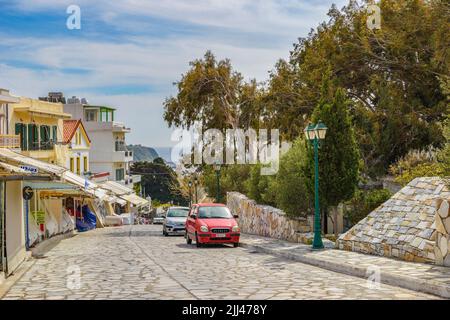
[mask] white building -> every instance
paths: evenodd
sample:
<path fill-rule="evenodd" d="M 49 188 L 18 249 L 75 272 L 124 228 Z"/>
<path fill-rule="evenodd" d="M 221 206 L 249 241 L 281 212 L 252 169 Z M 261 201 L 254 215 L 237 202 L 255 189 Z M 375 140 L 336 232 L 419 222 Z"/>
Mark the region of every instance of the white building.
<path fill-rule="evenodd" d="M 77 175 L 89 177 L 89 150 L 90 152 L 91 141 L 87 133 L 81 120 L 64 120 L 63 125 L 63 142 L 68 145 L 68 155 L 66 161 L 66 168 L 70 169 L 72 172 L 77 174 Z"/>
<path fill-rule="evenodd" d="M 126 149 L 125 135 L 131 131 L 124 124 L 115 120 L 115 109 L 110 107 L 89 105 L 85 99 L 79 99 L 74 97 L 68 99 L 64 107 L 65 112 L 72 114 L 72 118 L 81 120 L 91 140 L 90 159 L 89 161 L 90 171 L 94 176 L 99 175 L 106 175 L 103 173 L 108 173 L 108 180 L 116 181 L 128 187 L 132 188 L 134 184 L 139 183 L 141 179 L 141 175 L 130 175 L 130 166 L 133 160 L 133 156 L 131 151 Z"/>

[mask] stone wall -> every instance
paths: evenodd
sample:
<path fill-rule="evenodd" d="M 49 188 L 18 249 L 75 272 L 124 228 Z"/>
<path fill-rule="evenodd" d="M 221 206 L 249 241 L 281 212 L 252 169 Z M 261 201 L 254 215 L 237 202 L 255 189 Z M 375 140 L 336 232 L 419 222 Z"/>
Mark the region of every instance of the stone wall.
<path fill-rule="evenodd" d="M 372 212 L 347 232 L 339 237 L 336 245 L 340 249 L 397 258 L 408 261 L 426 262 L 443 264 L 444 258 L 448 260 L 448 253 L 444 256 L 442 251 L 448 250 L 448 231 L 445 227 L 445 223 L 449 224 L 448 209 L 445 216 L 445 204 L 450 198 L 450 192 L 444 180 L 438 177 L 420 178 L 415 179 L 386 202 Z M 442 227 L 438 222 L 437 218 L 441 219 Z M 440 206 L 438 215 L 436 205 Z M 442 260 L 440 257 L 439 251 L 443 255 Z M 446 246 L 443 239 L 447 240 Z"/>
<path fill-rule="evenodd" d="M 235 192 L 229 192 L 227 195 L 227 205 L 233 213 L 239 216 L 238 222 L 242 232 L 257 235 L 279 239 L 295 242 L 302 242 L 305 233 L 312 232 L 307 219 L 302 218 L 294 219 L 289 217 L 281 210 L 270 206 L 258 205 L 254 200 L 248 199 L 245 195 Z"/>
<path fill-rule="evenodd" d="M 436 206 L 435 225 L 437 234 L 435 246 L 435 263 L 439 265 L 450 266 L 450 214 L 449 205 L 450 201 L 442 199 L 436 199 Z"/>

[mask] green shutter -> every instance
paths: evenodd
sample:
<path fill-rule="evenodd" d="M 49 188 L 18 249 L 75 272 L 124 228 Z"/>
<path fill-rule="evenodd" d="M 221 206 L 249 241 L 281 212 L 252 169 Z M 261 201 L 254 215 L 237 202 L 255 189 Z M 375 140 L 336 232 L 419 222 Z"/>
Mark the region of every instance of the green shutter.
<path fill-rule="evenodd" d="M 33 124 L 28 124 L 28 149 L 30 150 L 34 150 L 33 134 L 34 132 Z"/>
<path fill-rule="evenodd" d="M 38 125 L 34 125 L 34 137 L 33 142 L 35 146 L 35 150 L 39 150 L 39 129 Z"/>
<path fill-rule="evenodd" d="M 43 149 L 45 150 L 47 148 L 45 127 L 46 126 L 42 125 L 40 127 L 40 148 L 38 149 Z"/>
<path fill-rule="evenodd" d="M 15 126 L 15 135 L 20 135 L 22 132 L 22 123 L 16 123 Z"/>
<path fill-rule="evenodd" d="M 54 143 L 56 143 L 58 141 L 57 132 L 57 126 L 53 126 L 52 129 L 53 133 L 52 131 L 52 138 Z"/>
<path fill-rule="evenodd" d="M 27 126 L 25 124 L 21 124 L 21 149 L 24 150 L 28 150 L 28 145 L 27 132 Z"/>

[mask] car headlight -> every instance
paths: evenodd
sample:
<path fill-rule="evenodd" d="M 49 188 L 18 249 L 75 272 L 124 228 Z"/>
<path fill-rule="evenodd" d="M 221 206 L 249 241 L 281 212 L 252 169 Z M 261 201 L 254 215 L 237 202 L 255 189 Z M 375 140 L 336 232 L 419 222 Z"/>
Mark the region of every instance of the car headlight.
<path fill-rule="evenodd" d="M 233 226 L 232 231 L 233 232 L 239 232 L 240 230 L 239 226 L 237 225 L 235 226 Z"/>
<path fill-rule="evenodd" d="M 209 230 L 207 226 L 201 226 L 200 229 L 201 232 L 208 232 Z"/>

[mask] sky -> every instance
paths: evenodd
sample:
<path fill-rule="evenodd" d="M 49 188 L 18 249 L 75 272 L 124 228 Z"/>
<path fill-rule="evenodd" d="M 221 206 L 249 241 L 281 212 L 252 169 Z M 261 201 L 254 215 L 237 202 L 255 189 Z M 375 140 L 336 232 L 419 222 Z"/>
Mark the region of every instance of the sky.
<path fill-rule="evenodd" d="M 84 97 L 92 104 L 117 107 L 116 119 L 123 122 L 133 130 L 127 137 L 128 143 L 156 147 L 174 146 L 170 136 L 175 128 L 169 128 L 163 119 L 163 103 L 166 97 L 177 94 L 174 85 L 189 68 L 189 62 L 202 57 L 207 50 L 211 50 L 219 59 L 229 58 L 237 71 L 241 72 L 246 79 L 268 80 L 268 73 L 280 58 L 286 59 L 298 37 L 305 36 L 322 21 L 327 20 L 327 12 L 334 2 L 340 9 L 348 0 L 128 0 L 0 0 L 0 88 L 10 89 L 13 95 L 35 98 L 46 95 L 50 91 L 62 91 L 66 97 Z M 78 5 L 81 13 L 81 29 L 67 29 L 66 22 L 69 16 L 66 9 L 71 5 Z"/>

